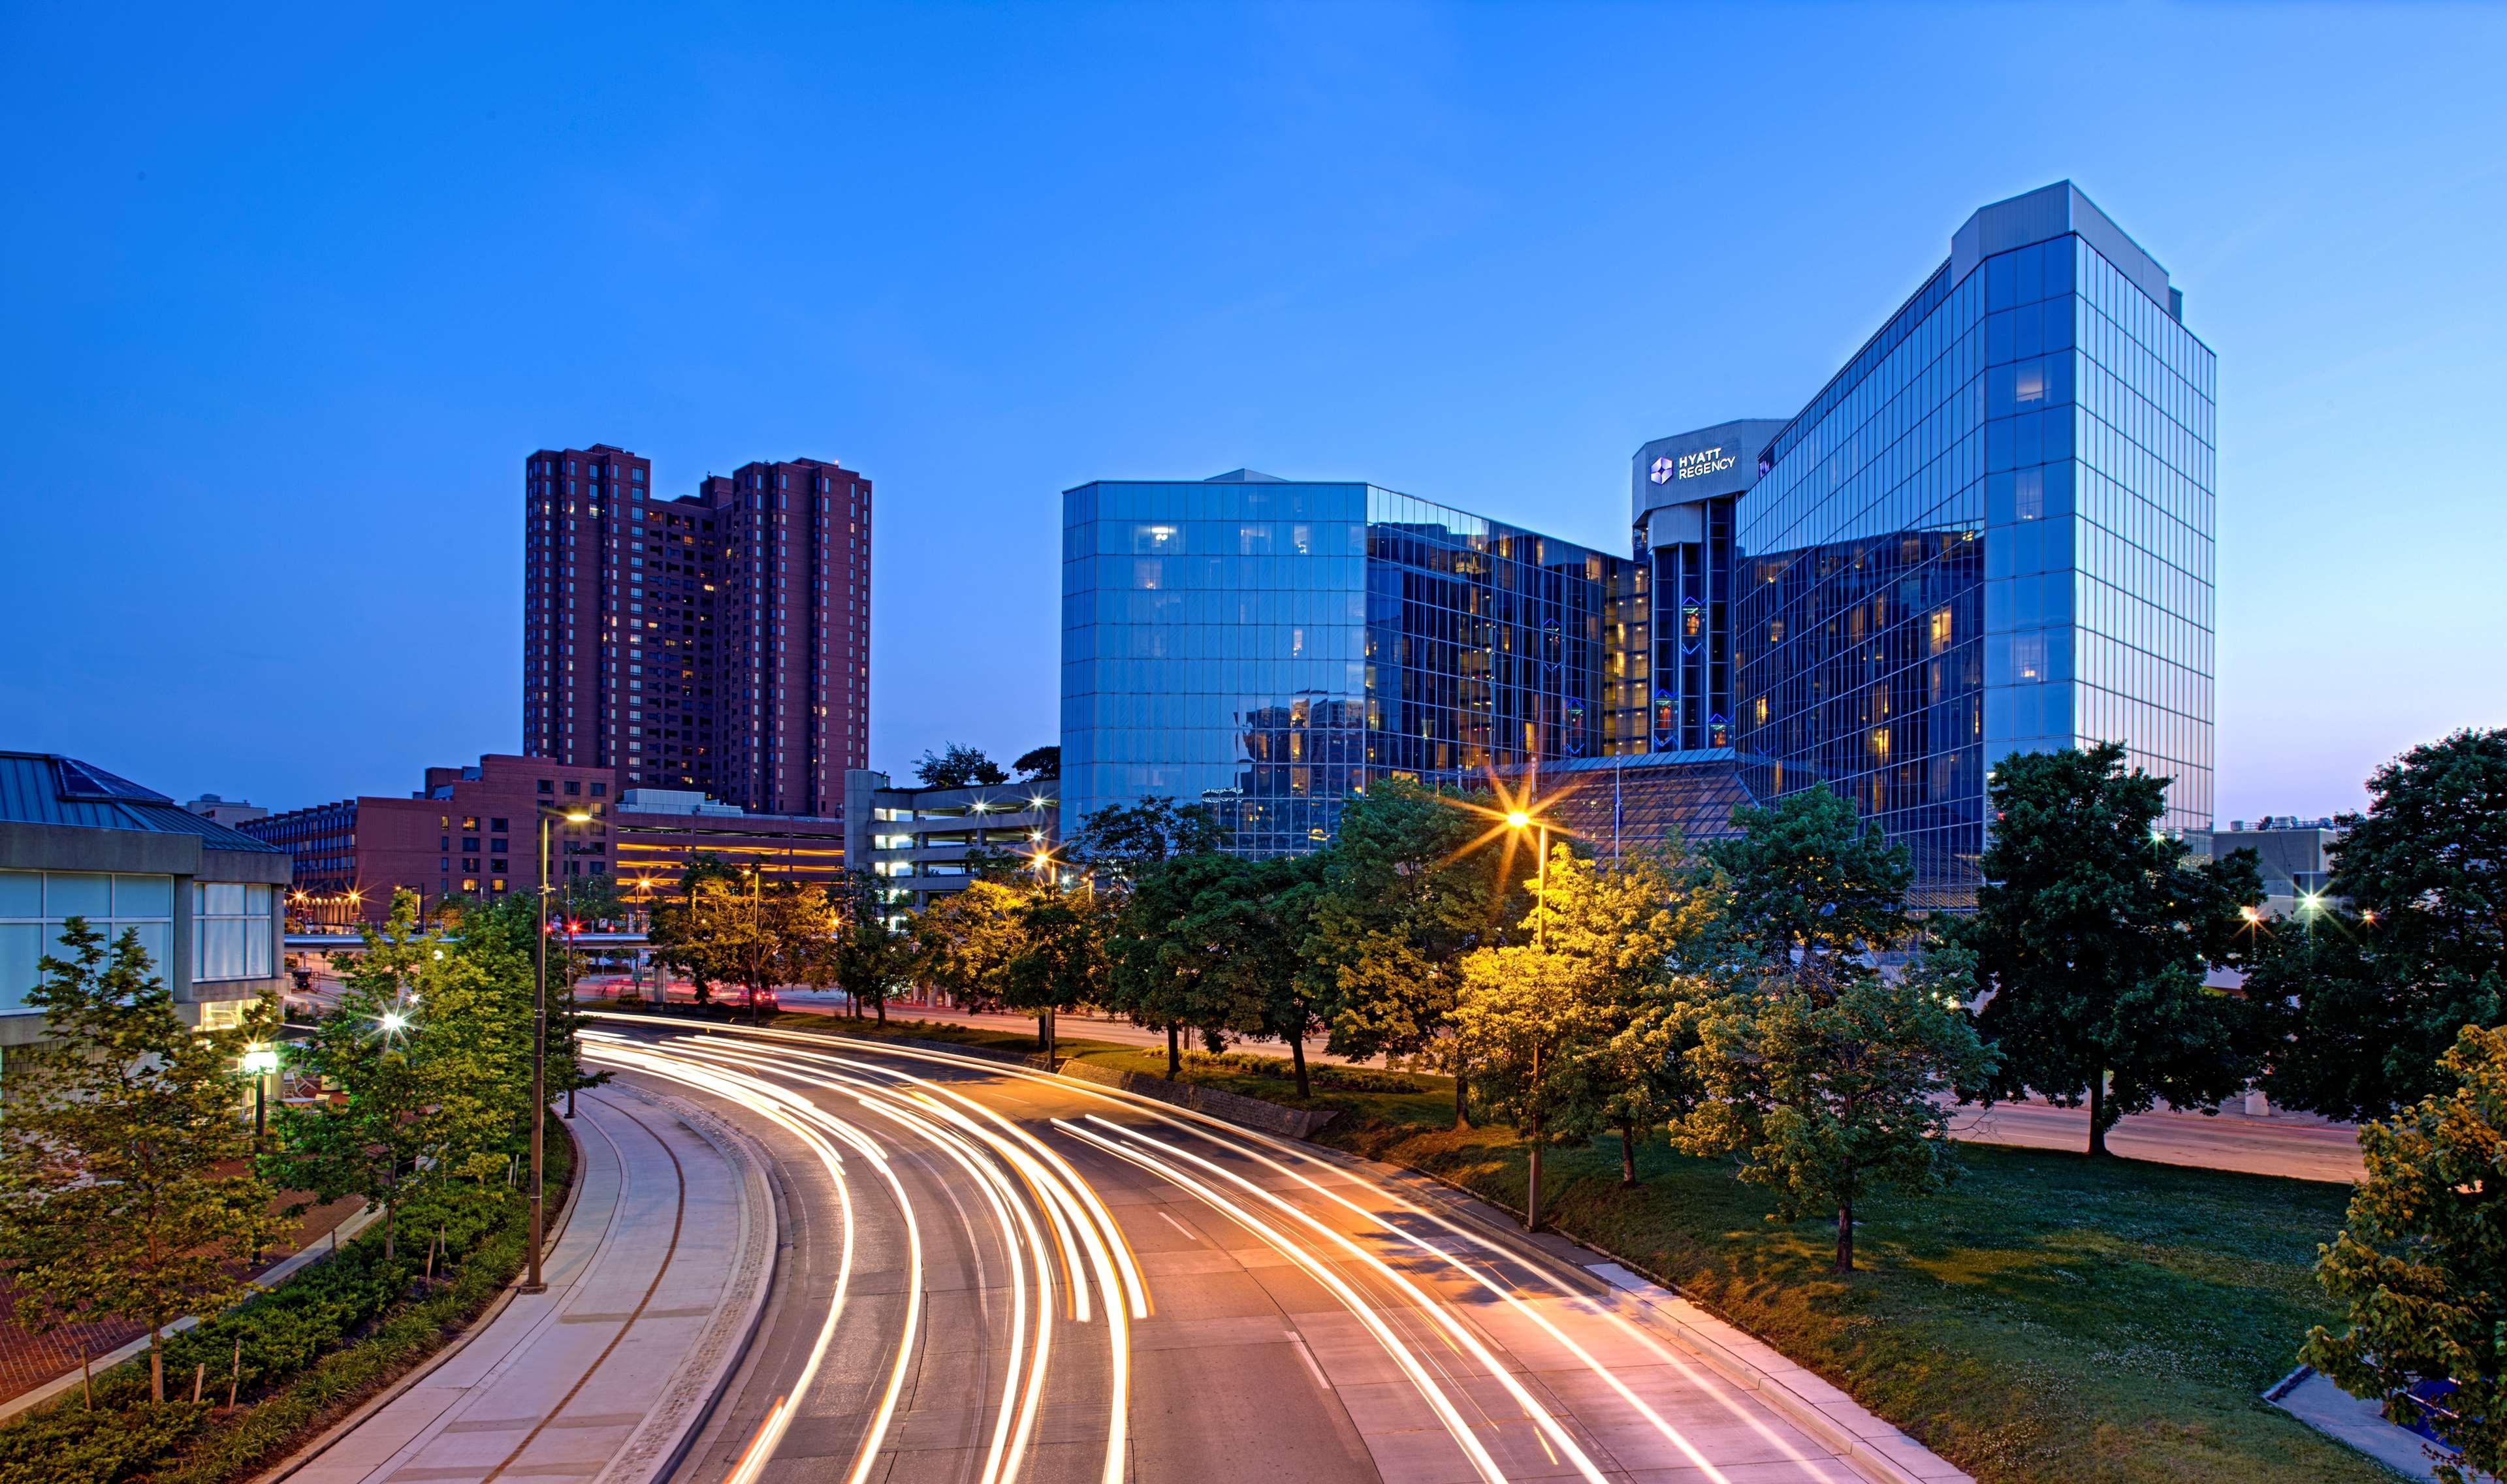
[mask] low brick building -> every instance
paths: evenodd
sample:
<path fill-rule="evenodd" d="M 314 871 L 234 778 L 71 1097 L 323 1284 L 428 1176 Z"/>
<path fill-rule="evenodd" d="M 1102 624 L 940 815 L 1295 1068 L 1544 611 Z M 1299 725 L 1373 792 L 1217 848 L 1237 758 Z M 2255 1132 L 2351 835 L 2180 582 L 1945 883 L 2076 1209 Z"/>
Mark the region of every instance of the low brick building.
<path fill-rule="evenodd" d="M 844 870 L 844 827 L 840 818 L 755 814 L 692 794 L 647 790 L 615 791 L 615 773 L 608 768 L 563 764 L 551 759 L 490 753 L 474 766 L 426 769 L 423 788 L 405 798 L 367 796 L 274 814 L 240 828 L 290 852 L 297 864 L 292 917 L 310 927 L 382 921 L 397 888 L 416 890 L 429 908 L 453 893 L 491 898 L 532 889 L 538 881 L 538 820 L 542 807 L 590 813 L 589 821 L 552 823 L 548 880 L 555 885 L 593 876 L 615 876 L 624 887 L 660 890 L 674 885 L 691 852 L 705 850 L 776 877 L 831 884 Z"/>

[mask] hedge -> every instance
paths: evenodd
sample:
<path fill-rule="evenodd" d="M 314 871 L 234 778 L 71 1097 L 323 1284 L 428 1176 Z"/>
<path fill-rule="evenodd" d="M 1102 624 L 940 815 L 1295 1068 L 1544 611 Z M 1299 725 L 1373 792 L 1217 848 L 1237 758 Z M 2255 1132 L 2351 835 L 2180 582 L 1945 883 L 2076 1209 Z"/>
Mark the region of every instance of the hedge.
<path fill-rule="evenodd" d="M 400 1213 L 398 1253 L 386 1260 L 379 1225 L 342 1245 L 336 1256 L 309 1265 L 237 1308 L 164 1340 L 167 1403 L 150 1403 L 146 1354 L 95 1377 L 92 1411 L 80 1389 L 0 1426 L 0 1478 L 12 1484 L 229 1484 L 273 1465 L 438 1349 L 476 1318 L 523 1267 L 527 1242 L 527 1193 L 493 1188 Z M 562 1191 L 571 1175 L 571 1146 L 560 1126 L 549 1139 L 551 1187 Z M 440 1225 L 444 1238 L 431 1282 L 426 1276 L 426 1248 Z M 206 1364 L 208 1381 L 198 1405 L 189 1400 L 195 1368 Z M 224 1407 L 231 1377 L 237 1377 L 237 1407 Z"/>

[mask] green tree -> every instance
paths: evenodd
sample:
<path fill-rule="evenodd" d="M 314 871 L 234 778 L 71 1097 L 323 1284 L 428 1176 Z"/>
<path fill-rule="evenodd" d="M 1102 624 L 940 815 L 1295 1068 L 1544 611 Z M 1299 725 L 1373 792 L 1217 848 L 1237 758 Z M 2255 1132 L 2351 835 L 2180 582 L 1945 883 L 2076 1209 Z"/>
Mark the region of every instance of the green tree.
<path fill-rule="evenodd" d="M 1993 1063 L 1960 999 L 1976 976 L 1973 958 L 1965 949 L 1946 944 L 1925 953 L 1906 974 L 1892 978 L 1833 955 L 1790 973 L 1769 972 L 1763 993 L 1731 996 L 1706 1022 L 1694 1059 L 1708 1095 L 1695 1110 L 1673 1123 L 1675 1143 L 1694 1154 L 1740 1153 L 1740 1179 L 1773 1190 L 1783 1220 L 1834 1213 L 1836 1231 L 1835 1272 L 1853 1272 L 1855 1208 L 1877 1187 L 1917 1195 L 1937 1189 L 1957 1168 L 1947 1138 L 1946 1092 L 1988 1075 Z"/>
<path fill-rule="evenodd" d="M 999 881 L 977 879 L 956 891 L 935 898 L 914 919 L 912 929 L 918 972 L 928 982 L 947 988 L 971 1009 L 999 1005 L 1006 991 L 1005 975 L 1022 942 L 1018 915 L 1025 899 L 1021 888 Z"/>
<path fill-rule="evenodd" d="M 1603 1122 L 1619 1134 L 1623 1186 L 1637 1184 L 1635 1147 L 1639 1134 L 1693 1110 L 1701 1091 L 1687 1052 L 1695 1045 L 1702 1017 L 1723 992 L 1716 973 L 1728 898 L 1714 868 L 1686 854 L 1676 844 L 1607 862 L 1584 858 L 1562 843 L 1556 845 L 1531 922 L 1538 943 L 1581 964 L 1593 1019 L 1578 1054 Z"/>
<path fill-rule="evenodd" d="M 916 967 L 917 950 L 910 932 L 898 925 L 878 878 L 865 871 L 852 871 L 825 892 L 834 916 L 830 964 L 834 983 L 845 991 L 858 1016 L 861 1004 L 870 1003 L 880 1024 L 885 1025 L 886 1005 L 895 991 L 911 983 Z"/>
<path fill-rule="evenodd" d="M 1221 966 L 1222 945 L 1212 936 L 1216 923 L 1195 912 L 1205 905 L 1213 911 L 1236 889 L 1246 863 L 1211 848 L 1128 862 L 1118 880 L 1107 945 L 1108 1004 L 1140 1025 L 1165 1031 L 1169 1077 L 1180 1074 L 1181 1030 L 1190 1026 L 1221 1028 L 1232 1018 L 1211 979 Z"/>
<path fill-rule="evenodd" d="M 719 961 L 713 946 L 699 930 L 701 923 L 696 904 L 699 894 L 708 883 L 745 889 L 746 882 L 743 870 L 717 851 L 692 851 L 682 868 L 674 901 L 655 902 L 648 917 L 647 944 L 660 965 L 689 974 L 696 1003 L 710 1003 L 714 984 L 730 977 L 726 963 Z"/>
<path fill-rule="evenodd" d="M 1326 1029 L 1320 1008 L 1329 995 L 1334 976 L 1317 971 L 1305 952 L 1326 857 L 1321 852 L 1234 862 L 1232 870 L 1213 880 L 1193 901 L 1180 933 L 1210 946 L 1212 964 L 1204 988 L 1206 1021 L 1233 1033 L 1283 1041 L 1290 1053 L 1296 1095 L 1301 1101 L 1312 1096 L 1305 1038 Z"/>
<path fill-rule="evenodd" d="M 1821 956 L 1885 949 L 1906 934 L 1905 897 L 1912 873 L 1907 847 L 1889 844 L 1876 824 L 1861 821 L 1852 803 L 1821 784 L 1789 795 L 1766 807 L 1736 807 L 1732 816 L 1738 835 L 1712 843 L 1706 852 L 1726 878 L 1732 929 L 1776 967 L 1806 966 Z"/>
<path fill-rule="evenodd" d="M 1514 883 L 1500 878 L 1500 854 L 1486 850 L 1491 811 L 1469 799 L 1392 778 L 1344 806 L 1338 832 L 1314 893 L 1306 955 L 1329 979 L 1322 1013 L 1330 1026 L 1328 1048 L 1340 1056 L 1410 1058 L 1456 1052 L 1448 1032 L 1466 956 L 1502 932 L 1504 907 Z M 1455 1063 L 1457 1127 L 1468 1124 L 1468 1068 Z"/>
<path fill-rule="evenodd" d="M 937 755 L 926 749 L 915 766 L 917 777 L 925 786 L 952 788 L 1006 783 L 1009 776 L 979 749 L 949 742 Z"/>
<path fill-rule="evenodd" d="M 2035 1092 L 2063 1106 L 2089 1105 L 2089 1153 L 2104 1155 L 2108 1132 L 2120 1117 L 2165 1100 L 2177 1108 L 2205 1108 L 2244 1087 L 2258 1067 L 2259 1029 L 2245 999 L 2205 986 L 2205 969 L 2243 961 L 2249 941 L 2242 910 L 2262 898 L 2251 855 L 2213 864 L 2159 832 L 2167 781 L 2126 767 L 2124 748 L 2111 743 L 2007 757 L 1988 780 L 1988 799 L 1996 823 L 1982 861 L 1977 912 L 1960 933 L 1978 957 L 1980 987 L 1990 991 L 1979 1026 L 1997 1047 L 1999 1069 L 1980 1090 L 1991 1100 Z"/>
<path fill-rule="evenodd" d="M 2276 1014 L 2268 1087 L 2276 1102 L 2346 1119 L 2378 1117 L 2443 1090 L 2449 1081 L 2438 1063 L 2463 1026 L 2507 1023 L 2507 729 L 2465 730 L 2410 750 L 2369 778 L 2369 811 L 2340 818 L 2346 833 L 2332 847 L 2330 895 L 2342 900 L 2264 928 L 2247 993 Z"/>
<path fill-rule="evenodd" d="M 1208 955 L 1177 931 L 1206 881 L 1232 868 L 1221 849 L 1224 839 L 1210 810 L 1153 796 L 1133 805 L 1107 808 L 1090 815 L 1064 852 L 1097 893 L 1107 933 L 1104 943 L 1106 1002 L 1139 1024 L 1166 1031 L 1169 1076 L 1179 1072 L 1181 1029 L 1207 1022 L 1207 1006 L 1201 996 Z"/>
<path fill-rule="evenodd" d="M 2354 1395 L 2380 1402 L 2385 1416 L 2401 1424 L 2424 1423 L 2462 1454 L 2460 1464 L 2441 1465 L 2439 1475 L 2461 1484 L 2476 1469 L 2486 1476 L 2507 1472 L 2507 1324 L 2501 1321 L 2500 1297 L 2507 1289 L 2507 1030 L 2466 1026 L 2438 1067 L 2452 1088 L 2425 1097 L 2389 1121 L 2364 1123 L 2359 1132 L 2367 1177 L 2354 1191 L 2344 1228 L 2330 1247 L 2320 1247 L 2317 1276 L 2330 1296 L 2346 1308 L 2347 1329 L 2337 1335 L 2318 1325 L 2308 1336 L 2300 1357 Z M 2419 1408 L 2408 1393 L 2416 1383 L 2438 1378 L 2457 1383 L 2444 1412 Z"/>
<path fill-rule="evenodd" d="M 285 1230 L 271 1210 L 274 1192 L 250 1169 L 250 1129 L 239 1111 L 246 1083 L 237 1068 L 243 1047 L 239 1032 L 196 1033 L 184 1025 L 134 931 L 111 944 L 82 918 L 70 918 L 59 940 L 66 957 L 46 956 L 26 1003 L 43 1014 L 52 1042 L 10 1051 L 8 1114 L 0 1123 L 0 1265 L 16 1285 L 18 1319 L 32 1329 L 114 1320 L 141 1322 L 149 1331 L 152 1397 L 164 1401 L 163 1336 L 165 1325 L 188 1313 L 215 1314 L 248 1290 L 234 1269 Z"/>
<path fill-rule="evenodd" d="M 1608 1035 L 1596 960 L 1535 946 L 1482 947 L 1462 959 L 1460 989 L 1451 1014 L 1458 1065 L 1466 1068 L 1484 1108 L 1513 1124 L 1528 1155 L 1527 1231 L 1541 1225 L 1544 1155 L 1548 1146 L 1588 1141 L 1603 1126 L 1604 1102 L 1592 1076 L 1592 1059 L 1580 1053 Z"/>
<path fill-rule="evenodd" d="M 1108 940 L 1111 929 L 1112 899 L 1085 886 L 1067 887 L 1041 881 L 1029 885 L 1010 920 L 1016 942 L 999 980 L 1002 1005 L 1037 1016 L 1039 1050 L 1050 1058 L 1056 1051 L 1056 1016 L 1108 998 Z"/>
<path fill-rule="evenodd" d="M 1058 745 L 1048 744 L 1030 749 L 1011 764 L 1012 771 L 1024 781 L 1058 781 L 1060 767 L 1060 749 Z"/>
<path fill-rule="evenodd" d="M 456 1180 L 480 1181 L 505 1169 L 507 1153 L 527 1126 L 531 1030 L 525 996 L 514 984 L 500 982 L 458 942 L 418 930 L 416 896 L 399 890 L 383 928 L 364 928 L 365 951 L 344 974 L 342 998 L 294 1048 L 299 1068 L 319 1076 L 330 1098 L 281 1106 L 274 1119 L 278 1148 L 263 1162 L 275 1180 L 325 1203 L 354 1194 L 382 1210 L 386 1257 L 394 1252 L 398 1220 L 408 1207 L 447 1197 Z"/>
<path fill-rule="evenodd" d="M 662 961 L 689 972 L 704 1000 L 706 987 L 714 982 L 740 985 L 751 1010 L 780 984 L 833 983 L 828 965 L 835 921 L 823 893 L 811 892 L 790 882 L 768 883 L 753 871 L 728 882 L 714 877 L 700 880 L 686 902 L 656 911 L 656 926 L 648 936 Z"/>

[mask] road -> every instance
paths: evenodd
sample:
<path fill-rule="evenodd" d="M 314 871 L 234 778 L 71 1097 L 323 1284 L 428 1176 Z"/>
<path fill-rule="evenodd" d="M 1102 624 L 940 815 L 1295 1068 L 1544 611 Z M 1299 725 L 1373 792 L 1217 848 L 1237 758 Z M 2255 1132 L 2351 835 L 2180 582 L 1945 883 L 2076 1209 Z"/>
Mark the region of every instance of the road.
<path fill-rule="evenodd" d="M 1399 1480 L 1403 1484 L 1554 1478 L 1713 1484 L 1964 1478 L 1809 1376 L 1786 1383 L 1824 1408 L 1825 1425 L 1726 1380 L 1633 1298 L 1547 1252 L 1373 1178 L 1356 1163 L 1103 1089 L 965 1058 L 785 1033 L 691 1032 L 603 1017 L 586 1053 L 628 1077 L 665 1082 L 754 1132 L 780 1169 L 785 1248 L 758 1338 L 678 1477 L 690 1481 L 949 1481 L 953 1484 Z M 1860 1471 L 1842 1456 L 1855 1438 L 1899 1460 L 1907 1474 Z"/>
<path fill-rule="evenodd" d="M 2355 1184 L 2365 1176 L 2355 1127 L 2286 1115 L 2265 1118 L 2233 1113 L 2216 1115 L 2162 1110 L 2124 1117 L 2108 1135 L 2109 1150 L 2120 1157 L 2176 1165 Z M 1953 1108 L 1951 1137 L 1970 1141 L 2080 1151 L 2087 1148 L 2089 1118 L 2087 1108 L 2064 1108 L 2035 1101 Z"/>

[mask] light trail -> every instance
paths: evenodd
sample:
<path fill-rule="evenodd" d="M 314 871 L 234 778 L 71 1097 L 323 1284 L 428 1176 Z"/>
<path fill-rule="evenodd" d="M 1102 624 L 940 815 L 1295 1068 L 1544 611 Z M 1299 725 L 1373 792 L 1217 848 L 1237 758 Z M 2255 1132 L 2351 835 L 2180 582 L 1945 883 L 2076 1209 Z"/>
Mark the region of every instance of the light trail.
<path fill-rule="evenodd" d="M 588 1031 L 584 1049 L 591 1060 L 607 1061 L 714 1094 L 785 1129 L 820 1159 L 838 1194 L 842 1250 L 827 1313 L 788 1394 L 778 1396 L 725 1484 L 753 1484 L 788 1430 L 793 1411 L 790 1399 L 807 1394 L 830 1347 L 844 1309 L 857 1249 L 854 1210 L 841 1153 L 818 1131 L 823 1128 L 861 1153 L 888 1183 L 905 1223 L 908 1256 L 907 1308 L 897 1348 L 897 1358 L 848 1476 L 848 1484 L 864 1484 L 876 1461 L 905 1383 L 923 1307 L 923 1256 L 919 1228 L 901 1183 L 875 1141 L 804 1100 L 793 1099 L 769 1083 Z"/>
<path fill-rule="evenodd" d="M 1066 1133 L 1185 1189 L 1263 1241 L 1333 1294 L 1364 1326 L 1409 1379 L 1487 1484 L 1507 1484 L 1507 1478 L 1469 1425 L 1412 1349 L 1396 1334 L 1383 1316 L 1326 1263 L 1237 1203 L 1139 1149 L 1077 1126 L 1056 1123 Z"/>
<path fill-rule="evenodd" d="M 1032 1186 L 1052 1187 L 1052 1173 L 963 1114 L 923 1099 L 919 1107 L 892 1096 L 886 1086 L 839 1071 L 818 1076 L 742 1048 L 701 1043 L 686 1049 L 705 1058 L 754 1067 L 806 1085 L 852 1093 L 862 1106 L 906 1128 L 966 1171 L 985 1197 L 1011 1260 L 1012 1297 L 1011 1334 L 1000 1407 L 979 1484 L 1006 1484 L 1015 1478 L 1034 1436 L 1049 1363 L 1055 1301 L 1051 1245 L 1047 1244 L 1009 1177 L 979 1150 L 989 1148 Z M 1099 1259 L 1109 1315 L 1115 1383 L 1110 1389 L 1107 1480 L 1120 1481 L 1128 1431 L 1129 1339 L 1121 1286 L 1110 1259 Z M 1071 1235 L 1063 1234 L 1074 1288 L 1084 1287 L 1089 1261 Z M 1036 1204 L 1059 1228 L 1067 1193 L 1037 1196 Z M 1032 1340 L 1027 1268 L 1021 1259 L 1034 1264 L 1036 1288 Z M 811 1057 L 833 1068 L 847 1065 L 833 1058 Z M 1084 1319 L 1085 1294 L 1073 1305 Z"/>
<path fill-rule="evenodd" d="M 1491 1378 L 1497 1380 L 1534 1422 L 1547 1444 L 1552 1444 L 1589 1484 L 1603 1484 L 1602 1472 L 1572 1435 L 1493 1353 L 1471 1327 L 1388 1263 L 1302 1209 L 1239 1175 L 1192 1153 L 1156 1141 L 1121 1125 L 1092 1114 L 1087 1120 L 1145 1147 L 1187 1162 L 1242 1189 L 1322 1237 L 1396 1287 L 1445 1335 L 1449 1344 L 1477 1362 Z M 1707 1469 L 1717 1484 L 1729 1483 L 1692 1449 L 1693 1460 Z M 1076 1127 L 1056 1119 L 1056 1127 L 1076 1133 Z"/>
<path fill-rule="evenodd" d="M 1615 1296 L 1595 1296 L 1571 1285 L 1536 1260 L 1350 1171 L 1335 1161 L 1271 1137 L 1116 1090 L 1081 1085 L 1021 1067 L 923 1048 L 879 1046 L 876 1054 L 999 1077 L 1014 1077 L 1111 1104 L 1268 1169 L 1399 1240 L 1496 1297 L 1559 1344 L 1710 1480 L 1726 1479 L 1684 1433 L 1563 1328 L 1510 1281 L 1494 1276 L 1500 1263 L 1569 1307 L 1612 1326 L 1694 1386 L 1791 1463 L 1829 1484 L 1844 1477 L 1784 1436 L 1731 1394 L 1731 1384 L 1617 1311 Z M 751 1028 L 722 1028 L 775 1043 L 775 1053 L 839 1069 L 834 1075 L 873 1111 L 891 1099 L 903 1100 L 966 1138 L 977 1139 L 1019 1176 L 1062 1243 L 1077 1236 L 1109 1317 L 1145 1318 L 1147 1293 L 1120 1226 L 1088 1182 L 1059 1152 L 996 1110 L 934 1080 L 878 1063 L 826 1054 L 824 1037 Z M 1058 1130 L 1185 1188 L 1300 1266 L 1324 1260 L 1241 1209 L 1169 1162 L 1188 1161 L 1350 1247 L 1347 1239 L 1274 1192 L 1173 1144 L 1102 1117 L 1086 1116 L 1134 1142 L 1135 1148 L 1054 1119 Z M 1449 1430 L 1469 1429 L 1417 1358 L 1357 1292 L 1317 1275 L 1393 1355 Z M 1356 1251 L 1401 1288 L 1433 1322 L 1432 1332 L 1460 1354 L 1454 1335 L 1462 1332 L 1484 1365 L 1515 1391 L 1503 1366 L 1426 1295 L 1362 1249 Z M 823 1087 L 829 1083 L 716 1042 L 698 1054 L 740 1061 Z M 1544 1448 L 1557 1437 L 1584 1471 L 1591 1464 L 1543 1408 L 1529 1405 Z M 1298 1166 L 1318 1166 L 1391 1209 L 1374 1211 L 1317 1180 Z M 1399 1215 L 1414 1216 L 1481 1254 L 1472 1259 L 1399 1222 Z M 1109 1435 L 1105 1484 L 1120 1484 L 1122 1431 L 1117 1426 Z M 1085 1303 L 1078 1258 L 1066 1244 L 1061 1249 L 1074 1292 L 1074 1308 Z M 1465 1446 L 1484 1480 L 1500 1476 L 1475 1438 Z M 1117 1392 L 1129 1381 L 1127 1334 L 1113 1352 Z M 936 1104 L 943 1100 L 981 1121 L 971 1128 Z M 987 1484 L 1009 1484 L 1004 1474 Z"/>
<path fill-rule="evenodd" d="M 1625 1382 L 1514 1290 L 1463 1258 L 1332 1190 L 1291 1166 L 1259 1152 L 1258 1143 L 1317 1164 L 1314 1156 L 1249 1130 L 1231 1140 L 1175 1119 L 1160 1119 L 1227 1150 L 1265 1166 L 1378 1226 L 1458 1271 L 1536 1323 L 1604 1380 L 1671 1444 L 1716 1479 L 1725 1478 L 1677 1427 L 1629 1388 Z M 1561 1301 L 1605 1321 L 1681 1374 L 1683 1378 L 1824 1484 L 1834 1484 L 1840 1478 L 1819 1460 L 1805 1454 L 1729 1394 L 1720 1379 L 1701 1374 L 1695 1366 L 1609 1306 L 1572 1290 L 1503 1246 L 1401 1196 L 1327 1163 L 1327 1169 L 1393 1205 L 1502 1259 L 1510 1261 L 1530 1272 Z"/>

